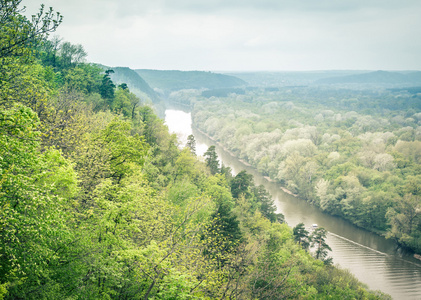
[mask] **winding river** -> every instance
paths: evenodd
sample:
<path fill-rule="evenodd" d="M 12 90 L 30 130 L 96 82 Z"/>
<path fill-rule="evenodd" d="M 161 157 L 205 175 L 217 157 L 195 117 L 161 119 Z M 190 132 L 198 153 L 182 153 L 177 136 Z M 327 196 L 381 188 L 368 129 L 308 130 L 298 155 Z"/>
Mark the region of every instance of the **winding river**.
<path fill-rule="evenodd" d="M 379 290 L 389 294 L 395 299 L 421 299 L 421 261 L 414 258 L 410 255 L 401 252 L 396 246 L 394 242 L 359 228 L 340 218 L 327 215 L 317 208 L 300 199 L 285 193 L 277 183 L 269 182 L 265 179 L 252 168 L 245 165 L 225 151 L 204 135 L 192 128 L 190 113 L 177 109 L 166 109 L 165 114 L 165 121 L 170 131 L 177 134 L 181 145 L 186 145 L 187 136 L 193 133 L 196 140 L 196 151 L 198 155 L 202 155 L 210 145 L 215 145 L 219 159 L 226 166 L 230 166 L 235 174 L 244 170 L 253 175 L 256 184 L 263 184 L 270 193 L 275 201 L 278 211 L 283 213 L 288 224 L 293 227 L 302 221 L 308 227 L 315 223 L 329 231 L 328 242 L 332 249 L 331 255 L 333 262 L 343 268 L 347 269 L 372 290 Z"/>

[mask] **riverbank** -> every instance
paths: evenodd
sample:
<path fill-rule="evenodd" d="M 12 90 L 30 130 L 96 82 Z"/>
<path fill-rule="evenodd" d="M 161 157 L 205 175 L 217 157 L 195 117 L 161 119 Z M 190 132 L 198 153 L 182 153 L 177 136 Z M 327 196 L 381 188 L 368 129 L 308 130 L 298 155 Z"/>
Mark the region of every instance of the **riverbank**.
<path fill-rule="evenodd" d="M 299 223 L 304 223 L 307 227 L 315 223 L 329 231 L 327 242 L 332 249 L 330 255 L 335 263 L 348 270 L 373 290 L 381 290 L 390 294 L 396 299 L 421 299 L 421 262 L 410 254 L 397 249 L 395 243 L 391 240 L 387 240 L 381 236 L 355 226 L 354 224 L 341 218 L 326 214 L 317 207 L 302 199 L 284 191 L 276 180 L 265 178 L 254 168 L 241 163 L 232 152 L 224 150 L 221 143 L 201 132 L 192 124 L 190 112 L 180 108 L 179 114 L 169 114 L 168 124 L 175 124 L 178 132 L 182 126 L 185 137 L 193 133 L 198 146 L 202 147 L 202 155 L 210 145 L 215 145 L 220 161 L 226 166 L 232 168 L 234 175 L 244 170 L 254 176 L 255 183 L 258 185 L 262 184 L 270 194 L 275 202 L 278 212 L 284 213 L 287 224 L 294 226 Z"/>
<path fill-rule="evenodd" d="M 209 135 L 198 128 L 196 127 L 193 128 L 202 134 L 211 140 L 217 145 L 232 156 L 236 158 L 238 160 L 245 165 L 249 167 L 252 167 L 252 165 L 245 161 L 241 159 L 236 157 L 236 155 L 219 142 L 215 139 Z M 193 125 L 191 126 L 193 127 Z"/>
<path fill-rule="evenodd" d="M 235 154 L 224 146 L 224 145 L 208 134 L 192 124 L 192 128 L 193 128 L 201 134 L 205 136 L 209 139 L 224 151 L 240 162 L 247 167 L 252 168 L 262 176 L 266 180 L 269 182 L 278 184 L 280 185 L 280 183 L 272 179 L 268 176 L 264 176 L 252 165 L 243 159 L 238 158 Z M 388 232 L 383 232 L 372 228 L 368 228 L 360 226 L 341 216 L 335 215 L 331 215 L 337 217 L 338 217 L 351 224 L 363 230 L 370 232 L 379 236 L 380 237 L 386 238 L 386 233 Z M 410 253 L 407 253 L 417 259 L 420 259 L 421 255 L 417 253 L 411 249 L 404 247 L 404 249 Z M 297 198 L 299 198 L 299 196 L 283 186 L 280 186 L 281 190 L 286 193 Z M 394 242 L 397 248 L 402 247 L 398 243 Z M 310 205 L 312 204 L 305 199 L 300 198 L 305 201 Z"/>

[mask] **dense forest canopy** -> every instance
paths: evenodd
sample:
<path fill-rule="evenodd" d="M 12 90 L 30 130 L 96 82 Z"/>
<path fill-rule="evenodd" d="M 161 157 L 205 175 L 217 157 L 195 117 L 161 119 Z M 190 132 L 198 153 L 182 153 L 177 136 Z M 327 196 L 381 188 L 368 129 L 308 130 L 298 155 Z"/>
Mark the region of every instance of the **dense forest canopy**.
<path fill-rule="evenodd" d="M 254 185 L 252 177 L 244 172 L 232 178 L 229 168 L 214 167 L 217 158 L 210 147 L 206 163 L 198 160 L 194 152 L 194 139 L 190 139 L 189 147 L 180 150 L 177 146 L 176 136 L 169 134 L 167 128 L 150 107 L 133 94 L 127 84 L 113 82 L 111 69 L 106 70 L 85 61 L 86 55 L 83 47 L 49 36 L 61 22 L 60 14 L 43 9 L 30 21 L 23 16 L 19 0 L 0 0 L 1 40 L 0 63 L 0 299 L 315 299 L 336 298 L 389 299 L 379 292 L 370 292 L 349 273 L 331 266 L 327 255 L 329 248 L 324 242 L 325 232 L 309 235 L 301 227 L 294 231 L 283 223 L 282 215 L 275 213 L 273 201 L 264 189 Z M 312 257 L 304 240 L 311 242 L 317 255 Z"/>
<path fill-rule="evenodd" d="M 251 89 L 239 94 L 233 93 L 223 96 L 197 95 L 192 103 L 194 124 L 238 156 L 252 165 L 264 175 L 283 184 L 294 193 L 331 214 L 340 216 L 361 227 L 380 233 L 417 252 L 421 253 L 421 201 L 420 196 L 421 172 L 421 94 L 413 92 L 411 88 L 383 88 L 354 90 L 336 86 L 298 86 L 273 89 L 262 88 Z M 180 101 L 185 101 L 185 97 L 180 97 Z"/>

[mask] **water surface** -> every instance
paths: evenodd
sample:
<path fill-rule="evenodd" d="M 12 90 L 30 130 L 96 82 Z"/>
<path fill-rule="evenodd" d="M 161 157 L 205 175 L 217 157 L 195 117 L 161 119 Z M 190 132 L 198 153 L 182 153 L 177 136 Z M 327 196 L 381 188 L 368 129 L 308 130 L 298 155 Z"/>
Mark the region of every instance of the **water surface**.
<path fill-rule="evenodd" d="M 256 184 L 263 184 L 270 193 L 275 201 L 278 211 L 284 214 L 287 223 L 292 227 L 302 222 L 308 227 L 315 223 L 329 231 L 327 241 L 332 250 L 330 254 L 334 263 L 349 270 L 362 282 L 368 285 L 371 290 L 379 290 L 389 294 L 395 299 L 421 299 L 421 261 L 417 260 L 410 255 L 403 253 L 397 248 L 395 243 L 382 237 L 359 228 L 341 218 L 330 216 L 303 200 L 283 192 L 279 184 L 267 181 L 254 169 L 246 166 L 229 154 L 207 137 L 191 127 L 191 113 L 173 109 L 167 109 L 165 115 L 165 121 L 171 132 L 175 132 L 180 140 L 180 145 L 186 145 L 188 135 L 194 134 L 196 141 L 196 153 L 202 156 L 209 146 L 215 145 L 218 156 L 223 164 L 232 168 L 234 175 L 243 170 L 253 175 Z"/>

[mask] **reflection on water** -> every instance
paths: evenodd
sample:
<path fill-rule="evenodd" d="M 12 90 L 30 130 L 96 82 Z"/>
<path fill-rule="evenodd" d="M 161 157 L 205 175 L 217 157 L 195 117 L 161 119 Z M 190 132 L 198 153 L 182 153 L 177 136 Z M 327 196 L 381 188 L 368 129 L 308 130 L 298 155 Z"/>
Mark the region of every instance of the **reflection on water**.
<path fill-rule="evenodd" d="M 380 290 L 391 295 L 395 299 L 421 299 L 421 262 L 412 257 L 398 252 L 395 244 L 391 241 L 356 227 L 343 219 L 327 215 L 315 207 L 300 199 L 283 192 L 278 184 L 266 180 L 253 169 L 245 166 L 221 148 L 216 145 L 216 150 L 219 158 L 226 166 L 230 166 L 235 174 L 244 170 L 253 175 L 256 184 L 263 184 L 271 194 L 277 206 L 279 212 L 283 213 L 288 224 L 293 227 L 302 221 L 307 227 L 315 223 L 329 231 L 327 241 L 333 250 L 330 254 L 335 264 L 350 270 L 359 280 L 365 283 L 373 290 Z M 191 129 L 191 114 L 178 110 L 167 110 L 165 121 L 171 131 L 177 133 L 181 140 L 181 145 L 186 145 L 187 136 L 193 133 L 197 143 L 197 154 L 202 155 L 210 145 L 214 145 L 213 141 L 196 131 Z"/>
<path fill-rule="evenodd" d="M 191 121 L 191 113 L 184 112 L 180 110 L 173 110 L 167 109 L 165 112 L 165 123 L 168 127 L 171 133 L 175 133 L 177 136 L 181 147 L 184 147 L 186 145 L 188 136 L 192 134 Z M 209 146 L 201 142 L 196 140 L 196 154 L 201 157 L 207 150 Z"/>

